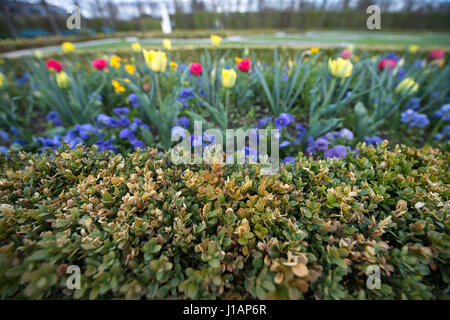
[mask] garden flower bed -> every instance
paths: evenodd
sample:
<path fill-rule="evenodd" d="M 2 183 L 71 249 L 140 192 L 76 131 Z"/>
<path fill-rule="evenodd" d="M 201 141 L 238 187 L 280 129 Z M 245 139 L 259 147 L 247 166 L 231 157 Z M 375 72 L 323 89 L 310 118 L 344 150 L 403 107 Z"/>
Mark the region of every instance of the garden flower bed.
<path fill-rule="evenodd" d="M 279 49 L 223 48 L 220 36 L 215 36 L 209 49 L 173 50 L 170 40 L 164 41 L 164 50 L 144 50 L 138 42 L 125 52 L 77 54 L 72 43 L 63 43 L 63 54 L 6 60 L 0 67 L 0 296 L 4 298 L 114 298 L 327 299 L 398 298 L 421 299 L 448 298 L 448 225 L 449 221 L 448 168 L 450 125 L 450 71 L 444 50 L 421 51 L 414 45 L 404 52 L 386 52 L 347 48 L 330 50 L 286 48 Z M 254 141 L 224 156 L 228 159 L 245 155 L 245 163 L 238 165 L 223 164 L 181 165 L 170 161 L 172 148 L 182 140 L 203 154 L 221 138 L 226 138 L 229 129 L 244 129 Z M 250 163 L 261 158 L 262 132 L 270 132 L 271 152 L 279 148 L 281 168 L 270 176 L 260 175 L 261 165 Z M 67 269 L 77 265 L 82 273 L 80 290 L 67 289 Z M 367 287 L 367 271 L 378 267 L 381 283 L 377 290 Z M 194 132 L 196 122 L 205 130 L 215 129 L 219 136 Z"/>

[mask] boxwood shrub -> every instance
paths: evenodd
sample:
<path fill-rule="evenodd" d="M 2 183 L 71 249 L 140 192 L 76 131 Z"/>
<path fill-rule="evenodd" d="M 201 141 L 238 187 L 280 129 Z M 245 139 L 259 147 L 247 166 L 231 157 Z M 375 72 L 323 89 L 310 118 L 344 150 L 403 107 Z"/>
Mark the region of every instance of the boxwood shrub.
<path fill-rule="evenodd" d="M 168 155 L 149 149 L 126 155 L 98 151 L 95 147 L 47 151 L 42 154 L 12 153 L 0 160 L 0 295 L 3 299 L 20 298 L 47 299 L 159 299 L 163 298 L 194 299 L 448 299 L 449 269 L 449 153 L 427 147 L 420 149 L 398 146 L 388 149 L 385 143 L 377 149 L 360 143 L 358 156 L 331 160 L 316 160 L 301 154 L 293 165 L 282 166 L 276 175 L 260 176 L 258 165 L 238 165 L 206 164 L 194 166 L 172 165 Z M 68 269 L 73 264 L 81 269 L 81 289 L 67 289 Z M 381 286 L 369 290 L 367 269 L 374 265 L 380 268 Z"/>

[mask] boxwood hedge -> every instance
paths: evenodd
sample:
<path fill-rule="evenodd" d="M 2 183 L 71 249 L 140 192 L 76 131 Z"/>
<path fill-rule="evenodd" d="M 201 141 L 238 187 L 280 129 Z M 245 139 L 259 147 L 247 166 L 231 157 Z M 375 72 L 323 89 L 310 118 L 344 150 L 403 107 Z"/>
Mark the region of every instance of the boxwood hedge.
<path fill-rule="evenodd" d="M 389 150 L 385 144 L 377 148 L 359 144 L 359 155 L 337 160 L 316 160 L 300 154 L 294 165 L 283 166 L 275 176 L 260 176 L 258 165 L 222 165 L 174 166 L 166 155 L 150 149 L 126 155 L 98 151 L 95 147 L 68 149 L 40 154 L 12 153 L 0 159 L 0 292 L 1 298 L 68 299 L 122 298 L 133 299 L 170 298 L 185 299 L 437 299 L 449 298 L 449 186 L 448 153 L 427 147 L 420 149 L 397 146 Z M 73 264 L 81 269 L 81 289 L 67 289 L 68 269 Z M 381 287 L 372 289 L 367 288 L 367 268 L 373 265 L 380 267 Z"/>

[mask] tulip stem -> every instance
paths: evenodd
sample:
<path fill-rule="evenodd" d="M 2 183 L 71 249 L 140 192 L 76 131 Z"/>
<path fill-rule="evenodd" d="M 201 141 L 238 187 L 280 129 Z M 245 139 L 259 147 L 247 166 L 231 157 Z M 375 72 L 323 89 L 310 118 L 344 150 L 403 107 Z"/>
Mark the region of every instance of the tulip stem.
<path fill-rule="evenodd" d="M 159 84 L 159 75 L 157 72 L 155 75 L 155 83 L 158 99 L 160 105 L 160 109 L 162 106 L 162 100 Z"/>
<path fill-rule="evenodd" d="M 227 89 L 225 89 L 225 128 L 223 129 L 227 129 L 228 112 L 229 106 L 229 90 Z"/>
<path fill-rule="evenodd" d="M 327 105 L 330 99 L 331 95 L 334 90 L 334 88 L 336 84 L 336 80 L 334 77 L 331 82 L 331 84 L 328 91 L 323 103 L 321 107 L 321 109 Z"/>

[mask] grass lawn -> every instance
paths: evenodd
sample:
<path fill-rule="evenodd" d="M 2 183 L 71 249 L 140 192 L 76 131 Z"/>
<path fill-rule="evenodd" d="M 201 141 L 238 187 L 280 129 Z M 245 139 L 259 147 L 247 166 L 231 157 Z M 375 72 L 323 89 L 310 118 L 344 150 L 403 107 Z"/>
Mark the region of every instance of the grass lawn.
<path fill-rule="evenodd" d="M 250 35 L 242 38 L 244 39 L 263 41 L 283 42 L 285 41 L 303 43 L 333 44 L 337 45 L 345 43 L 368 45 L 390 45 L 407 46 L 411 44 L 415 44 L 421 47 L 439 47 L 450 46 L 450 34 L 446 33 L 395 33 L 379 31 L 374 31 L 358 32 L 350 31 L 346 32 L 342 31 L 313 31 L 309 32 L 296 34 L 282 34 Z"/>

